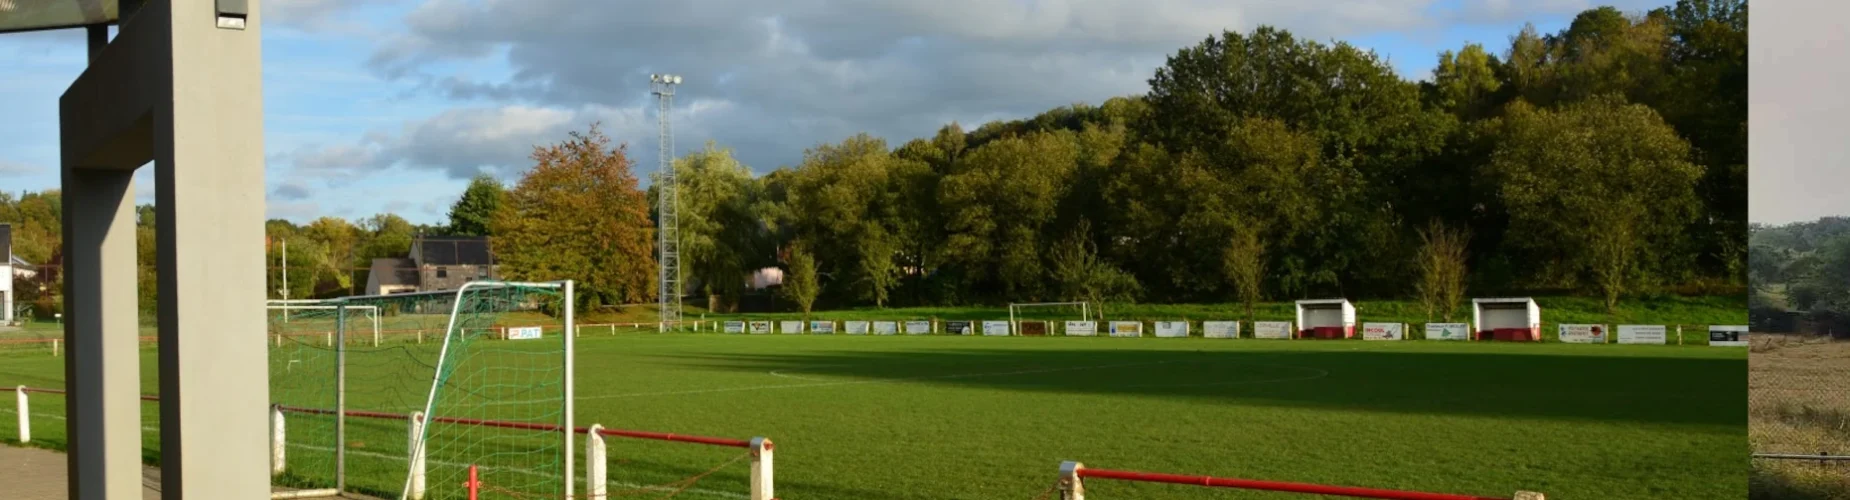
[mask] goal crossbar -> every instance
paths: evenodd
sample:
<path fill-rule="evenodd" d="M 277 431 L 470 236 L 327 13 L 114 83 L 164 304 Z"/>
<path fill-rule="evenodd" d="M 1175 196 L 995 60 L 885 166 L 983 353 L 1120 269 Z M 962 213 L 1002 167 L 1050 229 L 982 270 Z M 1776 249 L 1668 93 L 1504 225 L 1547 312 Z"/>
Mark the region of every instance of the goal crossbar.
<path fill-rule="evenodd" d="M 1029 307 L 1079 306 L 1082 320 L 1089 320 L 1091 317 L 1089 312 L 1090 306 L 1089 302 L 1081 301 L 1075 302 L 1052 302 L 1030 303 L 1013 303 L 1009 304 L 1010 324 L 1011 331 L 1016 332 L 1021 332 L 1020 323 L 1017 312 L 1018 308 Z"/>
<path fill-rule="evenodd" d="M 372 320 L 372 345 L 376 347 L 380 344 L 382 331 L 381 326 L 381 317 L 378 306 L 362 305 L 327 305 L 327 301 L 311 299 L 296 299 L 292 300 L 267 300 L 266 309 L 273 310 L 280 310 L 284 313 L 283 320 L 286 324 L 289 319 L 288 315 L 290 311 L 305 310 L 355 310 L 365 312 Z M 329 336 L 329 344 L 332 344 L 333 331 L 319 332 Z M 289 335 L 302 335 L 302 333 L 297 333 Z"/>

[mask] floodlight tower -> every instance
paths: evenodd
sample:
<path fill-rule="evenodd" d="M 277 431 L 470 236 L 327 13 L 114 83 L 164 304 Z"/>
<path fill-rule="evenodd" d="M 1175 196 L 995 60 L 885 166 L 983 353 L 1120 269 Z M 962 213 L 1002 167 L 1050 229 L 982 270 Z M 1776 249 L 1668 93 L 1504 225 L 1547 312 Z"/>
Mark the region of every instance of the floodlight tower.
<path fill-rule="evenodd" d="M 660 148 L 657 184 L 658 193 L 659 277 L 659 310 L 662 323 L 658 328 L 664 330 L 681 319 L 681 285 L 678 249 L 678 189 L 672 154 L 673 148 L 669 117 L 675 86 L 681 83 L 681 75 L 653 74 L 650 77 L 652 94 L 657 97 L 660 140 Z"/>

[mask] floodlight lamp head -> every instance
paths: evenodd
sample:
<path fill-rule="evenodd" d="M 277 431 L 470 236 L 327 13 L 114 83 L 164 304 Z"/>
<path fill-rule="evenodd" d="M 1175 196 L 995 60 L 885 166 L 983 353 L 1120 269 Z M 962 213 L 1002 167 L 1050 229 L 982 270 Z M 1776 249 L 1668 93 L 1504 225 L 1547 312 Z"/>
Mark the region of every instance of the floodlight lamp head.
<path fill-rule="evenodd" d="M 674 75 L 673 77 L 672 75 L 672 83 L 675 84 L 680 84 L 682 80 L 682 77 L 678 75 Z"/>
<path fill-rule="evenodd" d="M 653 82 L 659 82 L 661 79 L 661 75 L 657 74 L 651 74 L 650 77 L 650 81 Z"/>

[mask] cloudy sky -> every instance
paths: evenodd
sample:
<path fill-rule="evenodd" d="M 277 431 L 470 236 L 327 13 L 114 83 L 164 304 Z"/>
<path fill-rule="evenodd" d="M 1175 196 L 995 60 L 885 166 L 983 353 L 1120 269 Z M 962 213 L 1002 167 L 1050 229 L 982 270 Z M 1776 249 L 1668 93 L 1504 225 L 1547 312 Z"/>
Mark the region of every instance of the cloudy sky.
<path fill-rule="evenodd" d="M 896 144 L 955 121 L 966 124 L 1025 117 L 1056 106 L 1139 93 L 1166 55 L 1225 29 L 1243 31 L 1268 23 L 1317 40 L 1343 40 L 1380 52 L 1408 79 L 1428 76 L 1439 51 L 1478 41 L 1500 53 L 1525 21 L 1552 33 L 1595 2 L 1587 0 L 903 0 L 691 0 L 651 2 L 588 0 L 264 0 L 267 215 L 301 221 L 324 215 L 354 218 L 389 210 L 417 222 L 438 223 L 469 177 L 481 171 L 516 179 L 533 148 L 596 122 L 618 142 L 627 143 L 643 179 L 656 168 L 655 115 L 646 75 L 667 71 L 685 76 L 673 114 L 678 152 L 698 148 L 709 138 L 729 147 L 758 174 L 797 162 L 805 148 L 865 130 Z M 0 36 L 0 189 L 13 192 L 57 186 L 57 98 L 84 66 L 85 54 L 81 30 Z M 1605 2 L 1633 13 L 1670 1 L 1616 0 Z M 152 200 L 151 175 L 136 184 L 145 202 Z"/>

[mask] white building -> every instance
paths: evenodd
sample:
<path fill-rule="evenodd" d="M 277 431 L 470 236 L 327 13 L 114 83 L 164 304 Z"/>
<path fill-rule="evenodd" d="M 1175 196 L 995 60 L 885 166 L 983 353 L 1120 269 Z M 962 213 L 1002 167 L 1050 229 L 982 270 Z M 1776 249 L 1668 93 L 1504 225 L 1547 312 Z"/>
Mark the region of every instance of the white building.
<path fill-rule="evenodd" d="M 14 290 L 13 283 L 16 269 L 27 269 L 26 264 L 11 253 L 11 228 L 9 224 L 0 224 L 0 254 L 7 257 L 0 265 L 0 324 L 10 324 L 14 322 Z"/>

